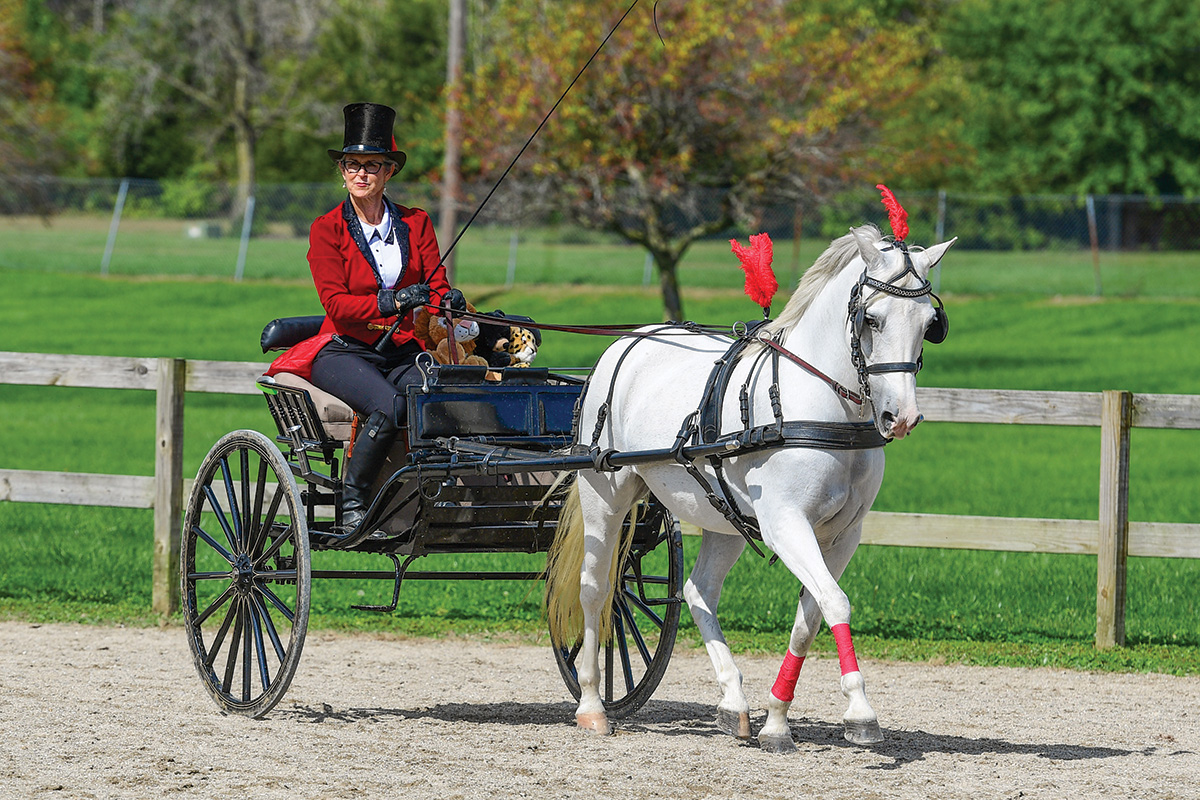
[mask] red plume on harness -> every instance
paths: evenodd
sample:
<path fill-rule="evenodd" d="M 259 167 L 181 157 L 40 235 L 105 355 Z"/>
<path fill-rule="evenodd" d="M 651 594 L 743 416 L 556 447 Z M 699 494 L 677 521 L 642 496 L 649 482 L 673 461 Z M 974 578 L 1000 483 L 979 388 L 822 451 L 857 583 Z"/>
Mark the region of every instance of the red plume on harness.
<path fill-rule="evenodd" d="M 896 240 L 900 241 L 904 240 L 908 233 L 907 214 L 891 190 L 882 184 L 876 186 L 882 193 L 882 201 L 888 212 L 890 224 Z"/>
<path fill-rule="evenodd" d="M 732 252 L 737 256 L 746 275 L 745 292 L 754 302 L 765 309 L 769 308 L 773 296 L 778 289 L 778 283 L 771 266 L 773 258 L 773 243 L 766 232 L 749 236 L 750 247 L 744 247 L 735 239 L 730 240 Z"/>

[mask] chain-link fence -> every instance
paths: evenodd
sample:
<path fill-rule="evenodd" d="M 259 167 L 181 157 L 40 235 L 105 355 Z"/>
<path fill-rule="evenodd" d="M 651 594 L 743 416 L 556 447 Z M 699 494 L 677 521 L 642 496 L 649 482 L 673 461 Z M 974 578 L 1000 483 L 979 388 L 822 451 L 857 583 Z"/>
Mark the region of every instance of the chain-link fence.
<path fill-rule="evenodd" d="M 234 185 L 208 182 L 45 178 L 37 181 L 39 206 L 50 209 L 49 216 L 33 213 L 0 216 L 0 267 L 125 274 L 181 274 L 244 277 L 306 277 L 307 230 L 313 219 L 341 202 L 345 190 L 336 184 L 258 184 L 248 202 L 240 204 Z M 957 251 L 1188 251 L 1200 250 L 1200 200 L 1179 197 L 1034 195 L 1010 196 L 898 191 L 898 197 L 909 212 L 910 241 L 928 243 L 958 236 Z M 494 195 L 456 250 L 459 281 L 485 284 L 549 282 L 649 283 L 655 278 L 646 253 L 616 237 L 570 224 L 560 206 L 540 188 L 514 184 Z M 732 228 L 710 237 L 713 251 L 728 252 L 727 239 L 767 230 L 776 242 L 776 270 L 785 278 L 789 253 L 793 272 L 849 226 L 873 221 L 886 229 L 886 215 L 873 188 L 812 202 L 760 208 L 749 231 Z M 720 214 L 721 194 L 709 191 L 660 212 L 672 229 L 690 228 Z M 438 223 L 436 187 L 399 184 L 388 191 L 402 203 L 427 209 Z M 685 259 L 690 285 L 703 285 L 704 242 L 698 242 Z M 490 187 L 481 185 L 465 192 L 458 220 L 460 229 Z"/>

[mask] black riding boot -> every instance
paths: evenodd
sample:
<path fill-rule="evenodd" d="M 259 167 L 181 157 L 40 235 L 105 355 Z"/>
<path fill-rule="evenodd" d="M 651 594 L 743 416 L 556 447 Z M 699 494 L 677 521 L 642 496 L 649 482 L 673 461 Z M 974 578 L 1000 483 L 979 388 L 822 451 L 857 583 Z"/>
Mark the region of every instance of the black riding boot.
<path fill-rule="evenodd" d="M 348 531 L 355 529 L 362 522 L 371 499 L 368 493 L 388 455 L 398 430 L 389 416 L 381 412 L 372 413 L 355 440 L 352 454 L 345 467 L 342 494 L 342 527 Z"/>

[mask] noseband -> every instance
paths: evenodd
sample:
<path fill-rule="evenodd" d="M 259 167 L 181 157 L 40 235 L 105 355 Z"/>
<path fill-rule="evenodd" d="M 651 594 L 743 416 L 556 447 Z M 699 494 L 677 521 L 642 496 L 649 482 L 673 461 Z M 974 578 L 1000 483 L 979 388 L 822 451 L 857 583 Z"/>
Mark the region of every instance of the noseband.
<path fill-rule="evenodd" d="M 882 281 L 868 275 L 866 266 L 851 292 L 848 307 L 848 320 L 851 330 L 851 361 L 858 374 L 861 396 L 868 400 L 872 397 L 868 380 L 870 375 L 901 372 L 917 374 L 922 366 L 922 357 L 914 362 L 885 362 L 868 364 L 862 350 L 861 341 L 861 330 L 865 320 L 865 302 L 863 296 L 864 287 L 899 297 L 913 299 L 928 295 L 936 301 L 935 318 L 925 335 L 925 339 L 933 343 L 944 341 L 948 332 L 948 322 L 942 302 L 933 291 L 932 284 L 917 273 L 906 244 L 902 240 L 888 243 L 881 251 L 899 249 L 904 256 L 905 268 L 887 281 Z M 896 284 L 909 274 L 922 282 L 917 288 L 906 288 Z"/>

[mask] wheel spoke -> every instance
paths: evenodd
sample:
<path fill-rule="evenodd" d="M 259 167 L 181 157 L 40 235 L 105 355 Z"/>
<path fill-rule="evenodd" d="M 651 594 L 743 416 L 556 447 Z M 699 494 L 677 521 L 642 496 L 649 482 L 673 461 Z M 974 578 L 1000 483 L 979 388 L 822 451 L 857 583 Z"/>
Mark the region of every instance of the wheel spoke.
<path fill-rule="evenodd" d="M 239 452 L 241 503 L 241 510 L 243 543 L 248 547 L 251 537 L 252 530 L 250 516 L 251 512 L 249 474 L 249 448 L 241 448 Z"/>
<path fill-rule="evenodd" d="M 611 703 L 613 699 L 613 693 L 614 689 L 613 682 L 613 666 L 614 644 L 611 639 L 605 647 L 605 692 L 604 697 L 605 701 Z"/>
<path fill-rule="evenodd" d="M 210 484 L 204 486 L 203 490 L 226 536 L 231 551 L 238 551 L 238 546 L 233 531 L 230 525 L 224 509 L 219 503 L 213 490 Z"/>
<path fill-rule="evenodd" d="M 226 570 L 214 572 L 190 572 L 187 576 L 188 580 L 195 582 L 204 582 L 216 580 L 230 580 L 230 572 Z"/>
<path fill-rule="evenodd" d="M 241 514 L 238 506 L 237 493 L 234 488 L 232 472 L 227 457 L 221 457 L 220 464 L 227 498 L 229 502 L 230 516 L 234 529 L 234 550 L 244 552 L 245 540 L 243 535 Z"/>
<path fill-rule="evenodd" d="M 631 603 L 637 607 L 637 609 L 655 624 L 657 628 L 661 630 L 665 624 L 663 619 L 652 609 L 649 603 L 654 601 L 645 601 L 633 593 L 626 589 L 624 593 L 626 601 Z M 663 601 L 663 604 L 668 604 L 675 601 Z"/>
<path fill-rule="evenodd" d="M 260 567 L 269 559 L 277 555 L 283 546 L 290 541 L 292 529 L 290 525 L 276 537 L 269 548 L 265 549 L 264 551 L 255 562 L 256 568 Z"/>
<path fill-rule="evenodd" d="M 282 663 L 286 657 L 286 653 L 273 620 L 270 615 L 269 609 L 258 596 L 253 596 L 252 599 L 258 614 L 263 623 L 267 633 L 270 638 L 278 660 Z M 286 611 L 284 611 L 285 616 L 287 616 Z"/>
<path fill-rule="evenodd" d="M 567 648 L 558 648 L 563 657 L 563 662 L 567 665 L 574 680 L 578 680 L 576 661 L 578 655 L 582 647 L 582 638 L 577 640 L 573 647 L 568 650 Z"/>
<path fill-rule="evenodd" d="M 622 614 L 618 608 L 618 612 L 613 617 L 614 629 L 613 636 L 619 651 L 621 667 L 627 694 L 631 693 L 635 687 L 630 660 L 630 656 L 625 631 L 625 621 Z"/>
<path fill-rule="evenodd" d="M 249 702 L 251 693 L 252 661 L 253 615 L 247 598 L 240 598 L 243 607 L 242 614 L 244 619 L 243 628 L 242 665 L 241 669 L 242 681 L 242 702 Z"/>
<path fill-rule="evenodd" d="M 268 462 L 264 459 L 260 459 L 258 475 L 256 481 L 253 516 L 250 521 L 250 544 L 247 552 L 252 555 L 260 549 L 264 540 L 266 531 L 270 529 L 274 514 L 278 507 L 278 500 L 274 500 L 270 519 L 264 520 L 262 516 L 262 509 L 265 496 Z M 277 490 L 274 495 L 279 496 L 281 492 Z"/>
<path fill-rule="evenodd" d="M 253 635 L 254 651 L 258 664 L 258 670 L 261 687 L 263 692 L 269 691 L 270 683 L 270 676 L 267 663 L 259 604 L 252 595 L 247 598 L 247 604 L 252 624 L 251 630 Z M 249 681 L 247 681 L 246 700 L 249 701 Z"/>
<path fill-rule="evenodd" d="M 294 619 L 294 612 L 270 589 L 266 586 L 260 584 L 255 587 L 261 594 L 285 616 L 290 624 Z M 278 574 L 287 574 L 296 575 L 295 571 L 284 571 Z M 274 578 L 276 574 L 273 572 L 272 577 Z"/>
<path fill-rule="evenodd" d="M 239 648 L 242 637 L 243 619 L 243 611 L 240 597 L 236 597 L 231 610 L 234 620 L 234 625 L 230 642 L 230 648 L 227 656 L 225 673 L 223 678 L 222 687 L 226 694 L 230 693 L 238 657 Z"/>
<path fill-rule="evenodd" d="M 206 532 L 197 525 L 193 525 L 192 529 L 200 540 L 201 539 L 205 542 L 232 566 L 235 560 L 234 556 L 226 550 L 214 539 Z"/>
<path fill-rule="evenodd" d="M 225 638 L 229 631 L 230 625 L 236 620 L 236 595 L 231 595 L 234 601 L 230 606 L 220 627 L 208 648 L 205 660 L 205 668 L 211 670 L 219 654 Z"/>
<path fill-rule="evenodd" d="M 195 625 L 200 626 L 218 609 L 234 596 L 234 588 L 232 582 L 205 610 L 197 615 Z M 227 621 L 218 635 L 224 636 L 224 628 L 228 626 Z"/>
<path fill-rule="evenodd" d="M 634 641 L 643 659 L 645 665 L 648 667 L 652 660 L 652 654 L 650 653 L 643 635 L 637 625 L 634 617 L 632 611 L 624 601 L 619 601 L 618 604 L 621 613 L 628 625 L 630 636 Z"/>
<path fill-rule="evenodd" d="M 250 551 L 251 555 L 258 552 L 264 541 L 275 527 L 275 517 L 280 509 L 280 502 L 283 498 L 283 489 L 276 489 L 275 496 L 271 498 L 271 503 L 254 539 L 254 548 Z M 283 545 L 282 540 L 287 540 L 292 533 L 292 523 L 288 523 L 269 550 L 254 557 L 254 569 L 260 569 L 267 559 L 278 553 Z"/>

